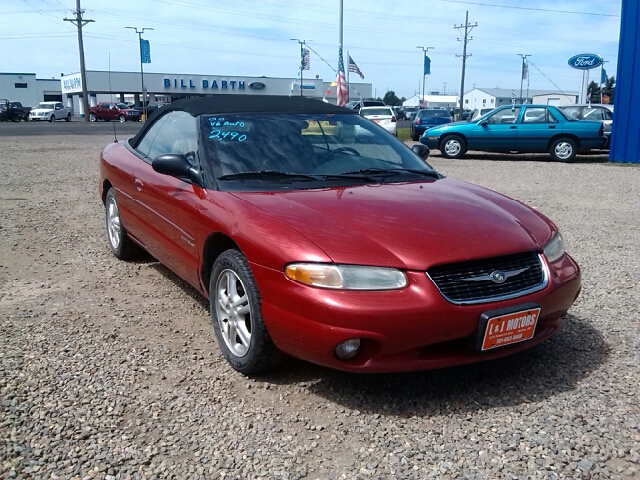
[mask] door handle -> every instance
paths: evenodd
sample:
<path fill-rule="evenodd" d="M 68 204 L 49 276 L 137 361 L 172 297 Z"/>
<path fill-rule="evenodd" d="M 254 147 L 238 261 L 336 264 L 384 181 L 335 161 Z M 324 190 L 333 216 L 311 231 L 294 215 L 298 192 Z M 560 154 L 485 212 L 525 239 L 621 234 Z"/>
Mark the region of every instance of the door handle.
<path fill-rule="evenodd" d="M 141 191 L 144 184 L 143 183 L 140 179 L 136 178 L 134 181 L 134 185 L 135 185 L 137 190 L 140 191 Z"/>
<path fill-rule="evenodd" d="M 518 127 L 516 125 L 512 125 L 511 127 L 510 125 L 510 129 L 515 129 Z"/>
<path fill-rule="evenodd" d="M 550 129 L 554 129 L 557 127 L 554 125 L 549 125 L 548 128 Z"/>

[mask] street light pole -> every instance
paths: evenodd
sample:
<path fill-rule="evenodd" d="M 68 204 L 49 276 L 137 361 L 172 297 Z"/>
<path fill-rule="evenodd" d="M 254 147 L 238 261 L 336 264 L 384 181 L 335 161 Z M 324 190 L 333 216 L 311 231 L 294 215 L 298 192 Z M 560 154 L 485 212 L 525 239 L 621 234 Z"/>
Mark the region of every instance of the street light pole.
<path fill-rule="evenodd" d="M 425 79 L 426 75 L 424 72 L 424 64 L 426 60 L 426 56 L 427 52 L 431 49 L 434 49 L 434 47 L 429 47 L 417 46 L 416 48 L 422 49 L 423 51 L 424 56 L 423 61 L 423 66 L 422 87 L 422 102 L 424 102 L 425 94 Z M 420 106 L 420 101 L 419 104 Z"/>
<path fill-rule="evenodd" d="M 144 83 L 143 64 L 142 59 L 142 48 L 141 37 L 142 33 L 146 30 L 155 30 L 149 27 L 144 27 L 139 31 L 137 27 L 124 27 L 130 29 L 134 29 L 136 33 L 137 33 L 139 37 L 140 59 L 141 84 L 142 98 L 143 114 L 146 121 L 147 115 L 147 106 L 145 102 L 146 98 L 145 88 Z"/>
<path fill-rule="evenodd" d="M 309 40 L 293 38 L 289 40 L 296 41 L 300 44 L 301 57 L 300 60 L 300 96 L 303 96 L 303 81 L 304 59 L 304 47 L 307 41 L 312 41 L 310 40 Z"/>
<path fill-rule="evenodd" d="M 521 83 L 520 94 L 520 103 L 524 105 L 523 96 L 523 83 L 525 71 L 525 66 L 526 58 L 532 55 L 530 54 L 518 54 L 522 59 Z"/>

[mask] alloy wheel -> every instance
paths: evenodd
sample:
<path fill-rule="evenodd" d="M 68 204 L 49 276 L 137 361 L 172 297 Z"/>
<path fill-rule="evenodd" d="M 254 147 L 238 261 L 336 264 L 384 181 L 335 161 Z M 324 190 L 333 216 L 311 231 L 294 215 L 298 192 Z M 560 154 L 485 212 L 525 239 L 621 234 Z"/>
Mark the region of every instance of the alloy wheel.
<path fill-rule="evenodd" d="M 561 160 L 566 160 L 572 157 L 573 151 L 573 147 L 570 143 L 565 141 L 562 141 L 557 143 L 554 150 L 556 157 Z"/>
<path fill-rule="evenodd" d="M 460 142 L 456 139 L 450 139 L 445 142 L 444 148 L 447 155 L 451 156 L 455 156 L 459 154 L 462 148 Z"/>
<path fill-rule="evenodd" d="M 107 227 L 109 239 L 112 247 L 116 250 L 119 248 L 121 240 L 121 226 L 118 206 L 114 197 L 109 197 L 107 203 Z"/>
<path fill-rule="evenodd" d="M 221 333 L 226 345 L 235 356 L 242 357 L 246 355 L 251 343 L 251 308 L 244 284 L 237 274 L 232 269 L 225 269 L 219 274 L 216 286 L 215 310 Z"/>

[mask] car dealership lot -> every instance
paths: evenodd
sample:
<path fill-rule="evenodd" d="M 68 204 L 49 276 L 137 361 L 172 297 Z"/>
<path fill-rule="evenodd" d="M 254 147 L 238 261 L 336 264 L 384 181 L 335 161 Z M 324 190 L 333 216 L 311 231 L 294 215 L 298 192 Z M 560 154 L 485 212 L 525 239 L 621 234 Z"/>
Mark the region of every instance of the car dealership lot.
<path fill-rule="evenodd" d="M 98 153 L 103 145 L 113 140 L 111 124 L 71 124 L 5 125 L 15 131 L 79 128 L 78 134 L 1 135 L 0 222 L 0 428 L 4 442 L 0 476 L 49 477 L 152 477 L 253 477 L 362 478 L 487 478 L 554 477 L 631 478 L 638 475 L 640 438 L 638 302 L 639 168 L 602 163 L 606 156 L 579 157 L 577 164 L 555 164 L 544 155 L 471 154 L 463 160 L 445 160 L 436 150 L 429 162 L 444 174 L 492 188 L 535 207 L 555 220 L 583 273 L 583 291 L 558 334 L 546 342 L 519 355 L 486 363 L 437 371 L 387 375 L 345 374 L 292 359 L 270 376 L 248 379 L 230 369 L 215 344 L 206 300 L 150 256 L 132 263 L 117 261 L 109 252 L 104 225 L 104 210 L 98 199 Z M 120 137 L 132 136 L 134 124 L 116 125 Z"/>

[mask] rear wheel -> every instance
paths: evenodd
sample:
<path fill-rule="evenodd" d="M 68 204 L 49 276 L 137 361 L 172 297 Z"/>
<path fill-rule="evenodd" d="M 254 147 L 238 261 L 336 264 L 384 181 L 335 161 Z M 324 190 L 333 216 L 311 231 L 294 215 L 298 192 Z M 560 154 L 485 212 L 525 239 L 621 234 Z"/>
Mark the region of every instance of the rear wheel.
<path fill-rule="evenodd" d="M 225 358 L 234 369 L 246 375 L 261 373 L 272 368 L 278 364 L 283 356 L 272 341 L 262 319 L 260 294 L 246 257 L 239 250 L 231 249 L 222 253 L 216 260 L 213 266 L 209 286 L 210 312 L 217 342 Z"/>
<path fill-rule="evenodd" d="M 441 140 L 440 150 L 443 156 L 447 158 L 461 158 L 466 152 L 467 147 L 465 140 L 461 137 L 457 135 L 450 135 Z"/>
<path fill-rule="evenodd" d="M 550 151 L 549 152 L 551 157 L 554 161 L 569 162 L 573 161 L 577 153 L 577 147 L 576 143 L 573 139 L 564 137 L 566 138 L 559 138 L 553 141 L 550 147 Z"/>
<path fill-rule="evenodd" d="M 413 141 L 418 141 L 420 136 L 418 133 L 412 130 L 411 133 L 411 137 Z"/>
<path fill-rule="evenodd" d="M 139 248 L 129 237 L 125 229 L 121 223 L 119 205 L 113 188 L 109 188 L 105 200 L 106 222 L 107 231 L 110 249 L 117 258 L 123 260 L 134 256 L 139 252 Z"/>

